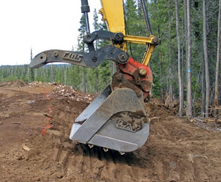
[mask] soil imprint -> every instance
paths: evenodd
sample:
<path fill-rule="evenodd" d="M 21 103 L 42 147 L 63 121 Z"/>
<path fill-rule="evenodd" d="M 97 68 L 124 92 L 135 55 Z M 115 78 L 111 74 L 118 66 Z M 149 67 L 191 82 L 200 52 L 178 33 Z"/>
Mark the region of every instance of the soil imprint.
<path fill-rule="evenodd" d="M 185 182 L 192 181 L 200 182 L 204 181 L 221 182 L 220 171 L 221 173 L 221 145 L 220 141 L 221 135 L 219 131 L 203 129 L 192 123 L 174 115 L 174 111 L 162 105 L 159 101 L 154 98 L 146 105 L 147 110 L 150 118 L 158 118 L 152 120 L 150 126 L 150 135 L 147 141 L 143 147 L 132 153 L 127 153 L 123 156 L 115 151 L 111 151 L 105 152 L 102 148 L 96 147 L 90 148 L 85 145 L 72 142 L 69 138 L 70 131 L 72 124 L 75 119 L 87 106 L 94 96 L 78 92 L 80 91 L 72 90 L 69 95 L 65 90 L 63 96 L 58 88 L 64 89 L 67 87 L 58 85 L 40 83 L 18 86 L 19 82 L 14 84 L 0 83 L 0 90 L 0 165 L 1 177 L 0 181 L 44 181 L 109 182 L 115 181 L 118 182 L 177 182 L 181 181 Z M 42 131 L 48 124 L 52 127 L 46 129 L 46 133 L 42 136 Z M 51 118 L 47 124 L 47 117 Z M 67 86 L 69 92 L 71 88 Z"/>

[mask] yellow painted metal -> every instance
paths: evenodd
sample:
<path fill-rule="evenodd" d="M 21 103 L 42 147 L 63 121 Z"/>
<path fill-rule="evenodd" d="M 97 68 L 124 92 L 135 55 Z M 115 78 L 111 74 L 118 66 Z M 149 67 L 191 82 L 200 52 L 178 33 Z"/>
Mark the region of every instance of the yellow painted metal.
<path fill-rule="evenodd" d="M 120 45 L 115 45 L 115 46 L 120 48 L 125 51 L 127 51 L 127 43 L 143 44 L 148 46 L 147 47 L 146 52 L 145 52 L 143 57 L 142 64 L 147 65 L 148 65 L 151 56 L 154 49 L 157 44 L 156 42 L 156 38 L 153 34 L 148 37 L 143 37 L 131 35 L 126 35 L 125 26 L 124 12 L 123 5 L 123 0 L 100 0 L 101 2 L 102 8 L 100 11 L 103 17 L 103 22 L 104 20 L 107 24 L 108 30 L 115 33 L 119 32 L 123 33 L 124 37 L 124 42 Z"/>
<path fill-rule="evenodd" d="M 125 35 L 124 40 L 125 41 L 129 43 L 143 44 L 148 46 L 147 47 L 142 60 L 142 64 L 147 65 L 148 65 L 148 64 L 150 60 L 151 56 L 156 44 L 158 44 L 159 39 L 152 35 L 148 36 L 150 37 L 133 36 L 129 35 Z"/>
<path fill-rule="evenodd" d="M 153 51 L 155 47 L 158 43 L 159 39 L 153 35 L 151 35 L 148 37 L 135 36 L 129 35 L 125 35 L 124 40 L 125 41 L 129 43 L 143 44 L 148 46 L 147 47 L 142 60 L 142 64 L 146 65 L 147 66 L 149 62 Z"/>
<path fill-rule="evenodd" d="M 146 37 L 137 36 L 129 35 L 125 35 L 124 37 L 124 41 L 128 42 L 128 43 L 143 44 L 145 45 L 149 43 L 152 44 L 153 44 L 153 40 L 155 37 L 151 35 L 152 36 Z"/>
<path fill-rule="evenodd" d="M 124 34 L 125 36 L 125 26 L 124 15 L 123 4 L 123 0 L 101 0 L 102 8 L 100 11 L 103 17 L 103 20 L 106 21 L 109 31 L 116 33 L 116 32 L 120 32 Z"/>
<path fill-rule="evenodd" d="M 102 14 L 103 18 L 102 20 L 106 22 L 109 31 L 110 31 L 114 33 L 120 32 L 124 34 L 122 35 L 125 35 L 125 26 L 124 13 L 123 4 L 123 0 L 99 0 L 101 1 L 102 9 L 99 10 L 100 14 Z M 126 42 L 124 42 L 120 45 L 115 45 L 115 46 L 120 48 L 125 51 L 127 51 L 127 46 Z"/>
<path fill-rule="evenodd" d="M 155 47 L 153 44 L 149 44 L 146 49 L 146 53 L 145 51 L 143 58 L 142 63 L 143 64 L 147 66 L 149 62 L 153 51 Z"/>

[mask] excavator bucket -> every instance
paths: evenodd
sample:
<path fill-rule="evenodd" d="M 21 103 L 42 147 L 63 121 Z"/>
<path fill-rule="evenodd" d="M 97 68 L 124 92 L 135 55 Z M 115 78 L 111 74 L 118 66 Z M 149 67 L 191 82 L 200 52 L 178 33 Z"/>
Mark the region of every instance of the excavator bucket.
<path fill-rule="evenodd" d="M 75 121 L 72 127 L 70 138 L 71 139 L 80 143 L 87 144 L 90 146 L 97 146 L 102 147 L 106 151 L 109 149 L 119 151 L 120 153 L 131 152 L 141 147 L 146 141 L 149 135 L 149 124 L 147 123 L 147 119 L 142 97 L 138 98 L 136 93 L 132 89 L 126 88 L 119 88 L 112 91 L 111 86 L 107 86 L 101 94 L 97 96 L 93 102 L 83 111 Z"/>

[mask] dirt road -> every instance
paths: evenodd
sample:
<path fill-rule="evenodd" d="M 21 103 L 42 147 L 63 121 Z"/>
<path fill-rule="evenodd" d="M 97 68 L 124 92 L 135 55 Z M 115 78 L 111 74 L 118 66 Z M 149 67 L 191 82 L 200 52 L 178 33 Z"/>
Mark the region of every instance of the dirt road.
<path fill-rule="evenodd" d="M 12 83 L 0 83 L 0 172 L 1 176 L 0 181 L 9 182 L 45 181 L 108 182 L 118 181 L 121 182 L 177 182 L 181 181 L 186 182 L 191 181 L 201 182 L 205 181 L 212 182 L 221 182 L 221 132 L 217 129 L 215 124 L 208 130 L 203 128 L 198 125 L 177 117 L 174 112 L 160 104 L 156 99 L 152 99 L 150 103 L 146 105 L 151 121 L 151 130 L 149 139 L 143 147 L 136 151 L 122 156 L 118 152 L 110 151 L 106 153 L 101 149 L 97 147 L 90 149 L 86 146 L 76 144 L 69 140 L 69 133 L 73 122 L 93 98 L 93 95 L 84 94 L 70 88 L 52 84 L 33 83 L 28 85 L 20 81 Z"/>

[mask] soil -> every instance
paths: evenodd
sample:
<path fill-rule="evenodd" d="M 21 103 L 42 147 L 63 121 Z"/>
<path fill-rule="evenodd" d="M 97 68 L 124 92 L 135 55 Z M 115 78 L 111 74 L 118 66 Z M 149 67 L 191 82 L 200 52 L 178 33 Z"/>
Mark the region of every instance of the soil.
<path fill-rule="evenodd" d="M 49 181 L 104 182 L 111 182 L 115 181 L 124 182 L 176 182 L 181 181 L 186 182 L 191 181 L 202 182 L 206 181 L 213 182 L 221 182 L 221 135 L 219 123 L 210 123 L 208 127 L 206 123 L 195 123 L 176 116 L 176 110 L 167 107 L 154 97 L 146 106 L 148 115 L 150 119 L 151 126 L 150 136 L 144 146 L 132 153 L 128 153 L 121 155 L 115 151 L 104 152 L 100 147 L 94 147 L 91 149 L 87 146 L 72 142 L 69 138 L 70 129 L 75 119 L 87 106 L 96 96 L 92 94 L 85 94 L 66 86 L 55 84 L 34 82 L 30 84 L 26 84 L 20 81 L 0 83 L 0 169 L 1 173 L 0 181 L 5 182 Z"/>

